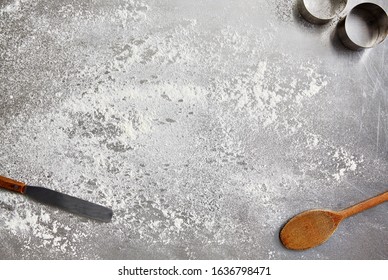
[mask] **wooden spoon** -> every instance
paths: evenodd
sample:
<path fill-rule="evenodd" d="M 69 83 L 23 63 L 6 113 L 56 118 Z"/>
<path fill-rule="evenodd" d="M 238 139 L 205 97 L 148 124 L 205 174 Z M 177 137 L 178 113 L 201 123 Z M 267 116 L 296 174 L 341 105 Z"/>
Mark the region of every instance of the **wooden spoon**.
<path fill-rule="evenodd" d="M 355 205 L 340 211 L 322 210 L 319 209 L 306 211 L 297 215 L 287 222 L 287 223 L 280 232 L 280 240 L 286 248 L 296 250 L 303 250 L 315 247 L 327 241 L 337 228 L 341 221 L 351 216 L 378 205 L 384 202 L 388 201 L 388 191 L 379 195 L 359 203 Z"/>

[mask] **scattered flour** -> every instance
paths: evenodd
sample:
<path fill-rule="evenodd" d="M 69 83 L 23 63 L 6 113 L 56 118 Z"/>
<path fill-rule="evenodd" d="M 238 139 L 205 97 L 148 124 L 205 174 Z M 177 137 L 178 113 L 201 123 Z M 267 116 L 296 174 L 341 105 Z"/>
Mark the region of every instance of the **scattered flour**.
<path fill-rule="evenodd" d="M 23 243 L 23 249 L 30 248 L 33 246 L 37 246 L 39 248 L 45 248 L 53 252 L 57 251 L 58 252 L 65 253 L 69 250 L 74 250 L 78 242 L 73 234 L 74 228 L 71 232 L 71 227 L 52 218 L 51 214 L 40 207 L 31 201 L 20 203 L 22 197 L 16 205 L 17 206 L 12 206 L 13 211 L 7 211 L 2 213 L 4 218 L 3 220 L 2 227 L 6 229 L 16 236 L 20 236 Z M 4 204 L 15 205 L 15 194 L 2 194 L 1 203 Z M 27 259 L 29 254 L 24 254 Z M 74 229 L 76 233 L 78 230 Z M 35 240 L 41 240 L 38 242 Z"/>
<path fill-rule="evenodd" d="M 15 1 L 15 2 L 9 4 L 4 7 L 5 8 L 0 9 L 0 15 L 6 13 L 15 13 L 19 11 L 21 7 L 21 3 L 25 2 L 26 1 L 16 0 Z"/>
<path fill-rule="evenodd" d="M 295 8 L 296 2 L 296 0 L 292 0 L 274 1 L 269 1 L 267 0 L 268 4 L 274 6 L 274 12 L 275 15 L 280 21 L 285 22 L 291 22 L 294 20 L 293 17 L 293 12 Z"/>
<path fill-rule="evenodd" d="M 94 257 L 93 253 L 84 251 L 85 241 L 98 235 L 99 240 L 120 238 L 120 246 L 145 244 L 149 246 L 162 245 L 158 250 L 177 244 L 191 258 L 202 258 L 200 250 L 216 251 L 220 247 L 233 247 L 238 258 L 253 248 L 271 258 L 279 257 L 274 250 L 269 250 L 265 241 L 254 239 L 270 232 L 274 234 L 284 218 L 284 191 L 298 195 L 305 176 L 312 173 L 339 183 L 348 175 L 356 173 L 364 159 L 329 142 L 314 128 L 308 126 L 300 114 L 311 103 L 325 95 L 330 78 L 318 68 L 319 61 L 298 61 L 294 57 L 274 51 L 267 52 L 274 40 L 275 27 L 266 24 L 260 31 L 248 26 L 238 29 L 230 23 L 211 29 L 204 28 L 200 17 L 185 15 L 173 22 L 165 21 L 164 12 L 157 13 L 147 1 L 122 1 L 113 9 L 86 9 L 74 4 L 60 7 L 55 15 L 31 16 L 29 24 L 35 33 L 23 41 L 16 51 L 17 55 L 40 48 L 33 61 L 44 61 L 48 53 L 59 61 L 58 66 L 68 70 L 57 77 L 51 70 L 49 78 L 59 90 L 42 92 L 42 99 L 47 97 L 49 92 L 54 96 L 52 107 L 38 108 L 29 115 L 21 114 L 2 126 L 12 138 L 2 139 L 5 149 L 0 152 L 4 171 L 28 177 L 30 183 L 39 184 L 114 208 L 113 222 L 105 226 L 80 219 L 75 224 L 66 213 L 43 207 L 20 196 L 3 192 L 0 199 L 0 224 L 3 231 L 20 237 L 25 258 L 36 257 L 33 253 L 36 248 L 59 256 Z M 264 138 L 263 142 L 257 143 L 255 137 L 263 131 L 280 134 L 297 142 L 296 153 L 312 152 L 313 157 L 306 157 L 296 164 L 303 174 L 295 175 L 292 170 L 283 170 L 255 154 L 258 144 L 271 150 L 271 139 Z M 292 0 L 277 3 L 277 15 L 283 21 L 291 21 Z M 24 2 L 17 0 L 0 10 L 0 14 L 9 13 L 23 15 L 30 11 L 21 9 Z M 24 62 L 22 68 L 40 69 L 45 67 Z M 40 43 L 42 36 L 50 40 L 51 50 Z M 290 150 L 281 146 L 277 153 Z M 248 131 L 252 126 L 256 133 Z M 240 242 L 241 248 L 234 248 Z"/>
<path fill-rule="evenodd" d="M 295 128 L 288 125 L 286 118 L 290 116 L 287 113 L 302 107 L 303 102 L 322 92 L 327 84 L 327 80 L 323 75 L 319 74 L 315 71 L 314 66 L 299 64 L 299 68 L 293 71 L 300 74 L 296 76 L 285 75 L 282 73 L 295 67 L 293 65 L 279 64 L 265 60 L 258 63 L 256 67 L 239 75 L 234 79 L 230 81 L 215 81 L 215 91 L 220 102 L 233 104 L 236 110 L 243 111 L 248 114 L 253 118 L 259 119 L 265 127 L 272 125 L 276 126 L 283 125 L 291 129 Z"/>
<path fill-rule="evenodd" d="M 350 155 L 341 147 L 342 148 L 337 148 L 332 155 L 332 159 L 335 163 L 335 167 L 338 172 L 337 172 L 331 176 L 336 180 L 339 181 L 348 173 L 351 172 L 355 172 L 358 166 L 364 161 L 362 157 L 358 159 L 354 156 Z"/>
<path fill-rule="evenodd" d="M 308 133 L 307 140 L 307 148 L 311 149 L 315 149 L 318 145 L 320 142 L 320 136 L 316 134 L 310 133 Z"/>

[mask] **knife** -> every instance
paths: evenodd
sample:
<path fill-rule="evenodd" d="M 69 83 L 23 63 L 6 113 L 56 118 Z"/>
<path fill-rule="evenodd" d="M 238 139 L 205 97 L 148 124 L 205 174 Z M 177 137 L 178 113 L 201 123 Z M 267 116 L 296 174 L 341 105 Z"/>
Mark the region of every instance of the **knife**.
<path fill-rule="evenodd" d="M 100 221 L 107 222 L 111 221 L 113 215 L 113 211 L 109 208 L 86 201 L 81 199 L 58 192 L 53 190 L 42 187 L 30 186 L 18 181 L 1 176 L 0 177 L 0 187 L 9 190 L 23 194 L 35 200 L 48 205 L 60 208 L 71 213 L 93 219 Z"/>

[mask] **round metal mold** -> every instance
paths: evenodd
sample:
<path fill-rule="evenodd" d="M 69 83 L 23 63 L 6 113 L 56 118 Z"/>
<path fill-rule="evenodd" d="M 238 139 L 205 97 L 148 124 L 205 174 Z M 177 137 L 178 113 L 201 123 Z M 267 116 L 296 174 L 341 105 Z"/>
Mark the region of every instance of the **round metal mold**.
<path fill-rule="evenodd" d="M 388 34 L 388 16 L 384 9 L 378 5 L 373 3 L 361 3 L 353 8 L 346 17 L 341 20 L 338 25 L 338 35 L 343 44 L 350 49 L 354 50 L 358 50 L 375 47 L 375 46 L 384 41 Z"/>
<path fill-rule="evenodd" d="M 311 23 L 316 24 L 325 24 L 329 22 L 333 19 L 344 10 L 347 4 L 348 0 L 298 0 L 298 8 L 300 13 L 305 19 Z"/>

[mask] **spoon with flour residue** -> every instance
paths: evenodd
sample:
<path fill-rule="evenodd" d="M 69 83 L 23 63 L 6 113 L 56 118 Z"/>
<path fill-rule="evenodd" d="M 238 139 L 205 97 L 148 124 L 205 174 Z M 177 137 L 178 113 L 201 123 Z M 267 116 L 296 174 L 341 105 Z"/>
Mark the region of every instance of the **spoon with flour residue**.
<path fill-rule="evenodd" d="M 306 211 L 297 215 L 287 222 L 280 233 L 280 240 L 286 248 L 296 250 L 306 250 L 317 246 L 327 241 L 337 228 L 341 221 L 351 216 L 378 205 L 384 202 L 388 201 L 388 191 L 379 195 L 359 203 L 355 205 L 340 211 L 324 210 L 319 209 Z"/>

